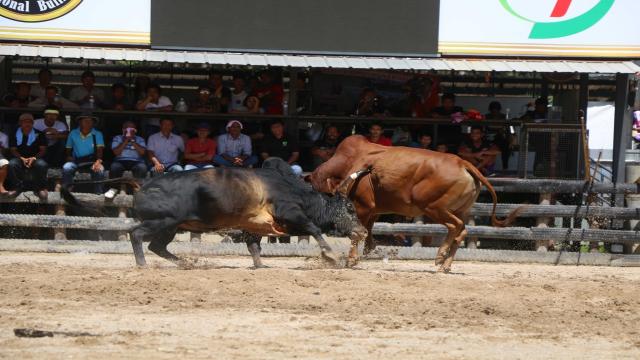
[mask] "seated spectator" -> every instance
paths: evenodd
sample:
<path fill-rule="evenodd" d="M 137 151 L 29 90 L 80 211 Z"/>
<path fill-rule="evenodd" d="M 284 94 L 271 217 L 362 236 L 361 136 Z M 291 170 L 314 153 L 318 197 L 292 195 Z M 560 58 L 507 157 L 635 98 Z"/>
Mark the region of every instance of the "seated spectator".
<path fill-rule="evenodd" d="M 275 81 L 274 74 L 270 71 L 265 71 L 260 74 L 258 87 L 252 95 L 257 97 L 260 101 L 260 105 L 264 114 L 273 115 L 283 115 L 283 105 L 284 91 L 282 85 Z"/>
<path fill-rule="evenodd" d="M 393 146 L 390 138 L 383 136 L 383 128 L 382 124 L 378 123 L 372 123 L 369 128 L 369 134 L 367 138 L 370 142 L 385 146 Z"/>
<path fill-rule="evenodd" d="M 223 84 L 223 77 L 221 73 L 215 71 L 210 73 L 209 78 L 209 86 L 212 92 L 211 96 L 212 96 L 214 101 L 216 101 L 219 105 L 219 112 L 224 113 L 228 112 L 231 99 L 231 90 Z"/>
<path fill-rule="evenodd" d="M 244 106 L 247 110 L 246 109 L 246 113 L 255 114 L 262 114 L 263 110 L 260 105 L 260 100 L 255 96 L 249 96 L 247 97 L 246 97 L 244 102 Z"/>
<path fill-rule="evenodd" d="M 203 86 L 199 86 L 198 91 L 197 98 L 192 102 L 189 108 L 189 112 L 202 113 L 216 113 L 220 112 L 220 105 L 217 101 L 217 99 L 211 96 L 211 91 L 209 87 Z"/>
<path fill-rule="evenodd" d="M 152 111 L 169 112 L 173 110 L 173 104 L 169 98 L 162 95 L 162 90 L 160 86 L 153 84 L 148 86 L 145 99 L 138 101 L 135 108 L 139 111 Z M 144 129 L 147 136 L 157 133 L 160 129 L 160 118 L 158 117 L 146 119 L 143 123 L 146 125 Z"/>
<path fill-rule="evenodd" d="M 0 133 L 0 197 L 13 197 L 17 195 L 17 191 L 10 191 L 6 190 L 5 186 L 5 182 L 8 176 L 9 170 L 9 162 L 6 158 L 6 152 L 9 147 L 9 139 L 7 135 L 1 132 Z"/>
<path fill-rule="evenodd" d="M 29 103 L 29 107 L 33 108 L 37 108 L 41 109 L 50 106 L 54 106 L 60 109 L 64 109 L 68 110 L 73 109 L 77 109 L 78 105 L 59 95 L 59 91 L 57 87 L 49 85 L 45 90 L 45 96 L 38 98 L 33 101 Z"/>
<path fill-rule="evenodd" d="M 418 140 L 417 142 L 412 142 L 410 146 L 416 148 L 418 148 L 428 150 L 433 150 L 432 136 L 427 133 L 423 133 L 419 135 Z"/>
<path fill-rule="evenodd" d="M 34 98 L 40 98 L 45 97 L 45 92 L 47 87 L 51 85 L 52 80 L 53 76 L 52 71 L 46 68 L 42 68 L 38 74 L 38 84 L 31 87 L 30 95 Z"/>
<path fill-rule="evenodd" d="M 153 175 L 168 172 L 175 172 L 184 171 L 179 162 L 180 158 L 180 152 L 186 151 L 182 137 L 173 133 L 174 122 L 171 119 L 163 118 L 160 123 L 160 132 L 153 134 L 148 138 L 147 147 L 147 153 L 152 165 L 151 171 Z"/>
<path fill-rule="evenodd" d="M 391 139 L 393 146 L 410 146 L 412 137 L 410 132 L 406 126 L 397 126 L 393 131 Z"/>
<path fill-rule="evenodd" d="M 340 142 L 340 134 L 336 126 L 332 125 L 328 125 L 325 130 L 324 138 L 317 140 L 314 144 L 311 150 L 313 157 L 314 168 L 318 167 L 323 163 L 329 160 L 335 153 L 336 149 Z"/>
<path fill-rule="evenodd" d="M 548 100 L 544 98 L 539 98 L 535 100 L 535 106 L 534 110 L 527 111 L 520 119 L 525 120 L 539 122 L 545 122 L 548 116 Z"/>
<path fill-rule="evenodd" d="M 501 153 L 497 146 L 487 141 L 484 137 L 484 132 L 482 126 L 473 126 L 468 140 L 461 144 L 458 154 L 461 158 L 470 162 L 480 170 L 485 175 L 493 174 L 496 157 Z"/>
<path fill-rule="evenodd" d="M 32 114 L 28 113 L 24 113 L 19 116 L 19 127 L 14 135 L 10 139 L 10 149 L 13 157 L 9 163 L 9 170 L 11 181 L 14 187 L 19 192 L 25 189 L 24 181 L 27 175 L 31 175 L 33 185 L 38 197 L 44 201 L 48 198 L 47 185 L 47 177 L 48 165 L 43 159 L 46 152 L 47 143 L 45 137 L 39 132 L 34 129 L 34 119 Z"/>
<path fill-rule="evenodd" d="M 486 120 L 504 120 L 506 119 L 506 115 L 502 112 L 502 106 L 500 102 L 496 101 L 492 101 L 489 105 L 488 109 L 489 111 L 485 116 Z"/>
<path fill-rule="evenodd" d="M 248 95 L 245 89 L 245 81 L 243 77 L 239 75 L 235 75 L 233 80 L 234 88 L 231 94 L 230 112 L 248 112 L 248 108 L 245 105 L 245 100 Z"/>
<path fill-rule="evenodd" d="M 252 155 L 252 146 L 250 137 L 241 133 L 244 124 L 237 120 L 232 120 L 227 123 L 226 127 L 227 133 L 219 136 L 217 140 L 218 144 L 218 152 L 214 160 L 216 164 L 225 167 L 250 167 L 255 166 L 258 162 L 257 156 Z"/>
<path fill-rule="evenodd" d="M 198 125 L 196 131 L 196 137 L 188 140 L 185 146 L 184 158 L 186 164 L 183 170 L 191 170 L 203 168 L 213 168 L 213 160 L 216 153 L 217 144 L 215 140 L 209 138 L 210 132 L 210 124 L 203 122 Z"/>
<path fill-rule="evenodd" d="M 377 95 L 374 89 L 370 88 L 365 88 L 362 92 L 354 113 L 355 115 L 360 116 L 365 116 L 369 117 L 376 116 L 381 116 L 385 115 L 386 111 L 382 98 Z"/>
<path fill-rule="evenodd" d="M 73 88 L 69 95 L 69 100 L 70 100 L 78 105 L 82 108 L 99 108 L 103 107 L 106 99 L 105 94 L 103 90 L 95 87 L 95 76 L 93 72 L 87 70 L 81 74 L 81 86 Z"/>
<path fill-rule="evenodd" d="M 412 117 L 423 118 L 428 117 L 437 106 L 439 101 L 438 96 L 440 89 L 440 85 L 438 79 L 432 76 L 418 78 L 418 95 L 413 104 L 412 113 Z"/>
<path fill-rule="evenodd" d="M 31 85 L 25 82 L 20 82 L 15 85 L 15 93 L 10 93 L 4 96 L 3 101 L 7 107 L 16 108 L 24 108 L 29 107 L 30 103 L 36 98 L 30 95 L 31 89 Z"/>
<path fill-rule="evenodd" d="M 47 149 L 43 159 L 52 167 L 62 167 L 65 156 L 65 148 L 69 130 L 67 124 L 64 122 L 59 120 L 60 116 L 60 111 L 56 106 L 50 105 L 45 108 L 42 119 L 35 120 L 34 128 L 45 136 L 47 140 Z"/>
<path fill-rule="evenodd" d="M 456 96 L 451 93 L 444 93 L 441 98 L 441 106 L 436 107 L 430 115 L 434 118 L 450 118 L 454 114 L 459 112 L 463 112 L 463 108 L 459 106 L 456 106 Z"/>
<path fill-rule="evenodd" d="M 103 163 L 104 143 L 103 134 L 94 128 L 94 122 L 98 119 L 89 115 L 80 115 L 77 119 L 78 127 L 70 132 L 68 137 L 66 146 L 67 150 L 67 161 L 63 166 L 63 174 L 62 185 L 70 189 L 72 189 L 73 179 L 77 171 L 89 171 L 93 181 L 99 181 L 104 180 L 104 168 Z M 96 194 L 103 194 L 103 184 L 94 184 L 94 190 Z"/>
<path fill-rule="evenodd" d="M 137 135 L 137 131 L 135 123 L 131 121 L 125 121 L 122 127 L 122 134 L 114 137 L 112 141 L 111 148 L 115 156 L 110 168 L 109 178 L 119 178 L 123 176 L 125 170 L 131 171 L 136 179 L 145 179 L 147 172 L 147 166 L 145 162 L 146 144 L 144 139 Z M 118 190 L 113 188 L 104 193 L 106 198 L 112 198 L 117 194 Z"/>
<path fill-rule="evenodd" d="M 438 143 L 436 146 L 435 150 L 436 152 L 447 153 L 449 152 L 448 145 L 445 143 Z"/>
<path fill-rule="evenodd" d="M 128 99 L 127 94 L 127 88 L 124 84 L 120 83 L 116 83 L 111 86 L 111 96 L 109 100 L 105 103 L 104 108 L 110 110 L 123 111 L 132 110 L 132 106 Z"/>
<path fill-rule="evenodd" d="M 270 157 L 277 157 L 282 159 L 292 166 L 292 169 L 296 175 L 300 175 L 302 172 L 302 168 L 296 164 L 299 158 L 299 150 L 297 141 L 293 138 L 289 138 L 285 135 L 283 122 L 280 120 L 275 120 L 270 127 L 271 134 L 264 138 L 261 151 L 261 157 L 263 161 Z"/>

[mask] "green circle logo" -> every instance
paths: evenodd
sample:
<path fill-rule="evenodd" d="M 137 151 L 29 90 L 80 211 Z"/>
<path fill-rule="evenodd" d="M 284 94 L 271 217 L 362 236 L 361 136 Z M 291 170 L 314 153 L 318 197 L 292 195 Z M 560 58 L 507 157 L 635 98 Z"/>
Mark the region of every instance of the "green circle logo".
<path fill-rule="evenodd" d="M 592 8 L 586 12 L 574 18 L 559 21 L 549 22 L 537 22 L 520 13 L 516 12 L 508 0 L 498 0 L 503 7 L 512 15 L 522 20 L 533 24 L 533 28 L 529 36 L 530 39 L 546 39 L 561 38 L 580 33 L 592 27 L 605 17 L 614 4 L 615 0 L 601 0 Z M 561 19 L 565 17 L 568 11 L 571 6 L 572 0 L 558 0 L 551 14 L 551 18 L 557 18 Z"/>

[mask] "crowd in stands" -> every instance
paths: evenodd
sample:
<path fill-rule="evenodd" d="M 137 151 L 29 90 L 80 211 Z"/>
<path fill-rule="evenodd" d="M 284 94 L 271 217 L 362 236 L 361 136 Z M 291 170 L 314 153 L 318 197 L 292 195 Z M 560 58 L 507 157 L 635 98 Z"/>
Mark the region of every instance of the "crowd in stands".
<path fill-rule="evenodd" d="M 95 76 L 90 70 L 81 74 L 80 85 L 71 89 L 67 99 L 53 83 L 51 70 L 43 69 L 38 73 L 38 84 L 19 83 L 14 86 L 15 91 L 2 99 L 7 107 L 34 109 L 20 114 L 14 129 L 6 134 L 0 132 L 0 196 L 15 196 L 17 190 L 33 189 L 41 199 L 47 199 L 47 172 L 49 168 L 62 168 L 62 184 L 71 187 L 77 171 L 89 173 L 93 180 L 104 180 L 107 168 L 110 178 L 119 178 L 128 170 L 138 179 L 159 174 L 214 167 L 255 167 L 269 157 L 280 157 L 289 163 L 296 174 L 303 173 L 300 166 L 301 152 L 297 137 L 288 135 L 281 120 L 270 121 L 264 135 L 246 134 L 245 124 L 238 120 L 229 120 L 221 130 L 204 121 L 192 128 L 194 137 L 176 131 L 171 114 L 179 106 L 186 106 L 185 111 L 196 113 L 255 113 L 278 116 L 283 113 L 283 88 L 272 72 L 264 71 L 256 80 L 234 75 L 231 88 L 224 85 L 222 73 L 212 72 L 206 84 L 200 85 L 190 102 L 174 104 L 163 92 L 162 88 L 144 77 L 138 78 L 133 90 L 121 83 L 112 84 L 110 94 L 95 86 Z M 391 136 L 385 136 L 384 117 L 392 111 L 374 89 L 366 88 L 355 106 L 354 115 L 373 117 L 380 119 L 361 131 L 371 142 L 386 146 L 402 145 L 442 152 L 452 152 L 471 162 L 487 175 L 493 174 L 497 156 L 508 154 L 513 148 L 512 135 L 500 128 L 492 142 L 488 141 L 484 126 L 475 126 L 452 147 L 451 141 L 434 143 L 432 134 L 421 129 L 396 128 Z M 456 103 L 455 95 L 446 93 L 439 97 L 439 86 L 432 78 L 421 78 L 417 85 L 408 86 L 406 99 L 395 105 L 394 111 L 417 117 L 451 118 L 464 111 Z M 332 157 L 342 138 L 353 133 L 334 125 L 326 125 L 319 140 L 315 141 L 310 151 L 313 169 Z M 105 134 L 100 121 L 92 112 L 95 108 L 119 111 L 134 110 L 151 112 L 138 123 L 125 119 L 120 121 L 117 135 Z M 547 103 L 540 98 L 525 117 L 534 120 L 546 117 Z M 491 102 L 486 119 L 498 120 L 507 118 L 498 102 Z M 62 115 L 67 109 L 83 112 L 68 124 Z M 96 184 L 94 192 L 113 198 L 118 190 L 108 189 L 105 194 L 101 184 Z M 460 136 L 460 126 L 453 130 Z"/>

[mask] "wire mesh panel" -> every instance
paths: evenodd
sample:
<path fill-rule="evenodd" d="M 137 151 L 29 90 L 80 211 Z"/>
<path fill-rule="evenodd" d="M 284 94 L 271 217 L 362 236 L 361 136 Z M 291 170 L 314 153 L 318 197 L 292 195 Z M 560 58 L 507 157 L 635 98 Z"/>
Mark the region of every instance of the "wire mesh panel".
<path fill-rule="evenodd" d="M 560 126 L 549 124 L 534 124 L 523 127 L 524 147 L 525 151 L 521 151 L 521 163 L 533 163 L 532 170 L 524 170 L 522 175 L 527 178 L 556 179 L 562 179 L 575 180 L 584 178 L 584 170 L 583 149 L 581 128 L 572 126 Z"/>

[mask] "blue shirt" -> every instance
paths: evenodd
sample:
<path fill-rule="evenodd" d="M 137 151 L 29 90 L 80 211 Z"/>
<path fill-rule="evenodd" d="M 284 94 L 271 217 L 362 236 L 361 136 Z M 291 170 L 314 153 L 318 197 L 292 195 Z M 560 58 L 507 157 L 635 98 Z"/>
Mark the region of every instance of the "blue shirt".
<path fill-rule="evenodd" d="M 144 158 L 137 151 L 132 143 L 128 143 L 124 148 L 119 156 L 115 156 L 115 160 L 120 161 L 129 161 L 144 162 Z M 118 135 L 113 138 L 111 148 L 114 149 L 121 145 L 125 141 L 125 137 L 122 135 Z M 146 148 L 146 144 L 144 139 L 139 136 L 135 136 L 135 143 L 144 148 Z"/>
<path fill-rule="evenodd" d="M 93 134 L 95 137 L 95 143 L 97 147 L 104 147 L 104 142 L 102 133 L 100 131 L 93 129 L 91 131 L 87 136 L 82 135 L 79 129 L 75 129 L 70 132 L 67 140 L 66 147 L 68 149 L 72 149 L 72 154 L 75 159 L 95 154 L 97 149 L 94 149 L 94 145 Z"/>
<path fill-rule="evenodd" d="M 222 154 L 233 157 L 237 157 L 242 155 L 249 156 L 252 154 L 252 148 L 251 141 L 250 137 L 244 134 L 240 134 L 238 138 L 234 139 L 229 133 L 218 136 L 218 154 Z"/>

